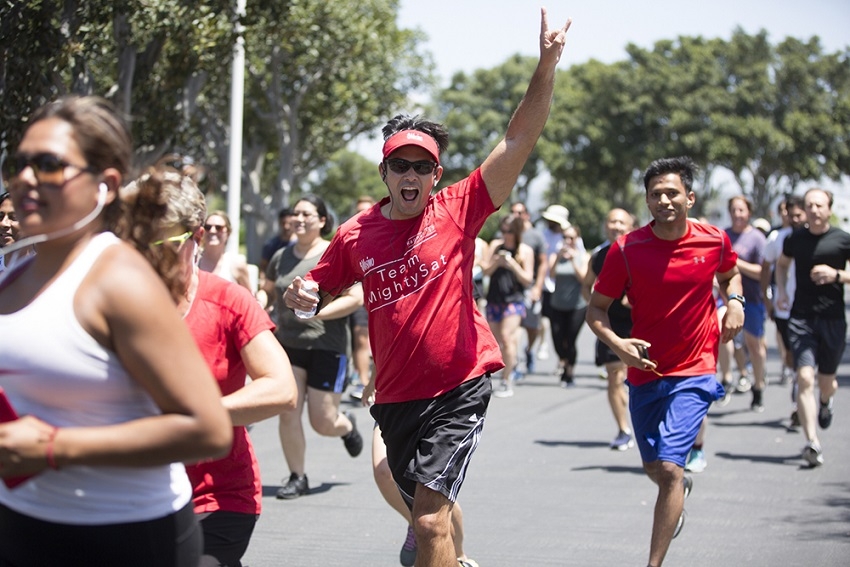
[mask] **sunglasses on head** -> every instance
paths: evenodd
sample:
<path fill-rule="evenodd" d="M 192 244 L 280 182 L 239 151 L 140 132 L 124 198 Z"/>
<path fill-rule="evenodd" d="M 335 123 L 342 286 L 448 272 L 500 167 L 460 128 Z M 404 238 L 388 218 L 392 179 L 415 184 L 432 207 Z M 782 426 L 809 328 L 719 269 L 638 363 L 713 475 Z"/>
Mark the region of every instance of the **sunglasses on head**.
<path fill-rule="evenodd" d="M 96 173 L 97 170 L 90 166 L 80 166 L 69 163 L 54 154 L 45 152 L 34 154 L 17 154 L 8 158 L 4 161 L 2 175 L 9 183 L 18 178 L 27 167 L 31 168 L 37 182 L 41 185 L 60 187 L 84 173 Z M 70 168 L 76 169 L 77 173 L 69 177 L 66 172 Z"/>
<path fill-rule="evenodd" d="M 397 174 L 404 174 L 412 167 L 415 173 L 421 175 L 427 175 L 433 173 L 438 166 L 438 164 L 432 161 L 424 160 L 412 162 L 404 159 L 396 158 L 385 159 L 386 166 L 393 172 Z"/>

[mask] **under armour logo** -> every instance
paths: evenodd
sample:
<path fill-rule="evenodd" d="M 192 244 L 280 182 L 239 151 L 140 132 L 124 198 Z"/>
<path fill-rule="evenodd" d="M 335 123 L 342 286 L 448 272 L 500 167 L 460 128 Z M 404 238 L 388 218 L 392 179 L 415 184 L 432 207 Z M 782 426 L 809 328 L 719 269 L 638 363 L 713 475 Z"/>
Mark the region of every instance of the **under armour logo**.
<path fill-rule="evenodd" d="M 706 261 L 704 256 L 699 256 L 694 258 L 694 263 L 697 264 L 703 263 L 704 265 L 705 261 Z"/>

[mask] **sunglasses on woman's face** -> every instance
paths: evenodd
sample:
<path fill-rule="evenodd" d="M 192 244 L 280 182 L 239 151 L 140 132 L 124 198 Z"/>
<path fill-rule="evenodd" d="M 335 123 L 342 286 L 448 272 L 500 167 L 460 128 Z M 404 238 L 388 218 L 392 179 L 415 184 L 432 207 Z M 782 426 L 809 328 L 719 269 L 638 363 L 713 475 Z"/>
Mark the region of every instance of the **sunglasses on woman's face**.
<path fill-rule="evenodd" d="M 95 169 L 90 166 L 78 166 L 65 161 L 53 153 L 46 153 L 32 154 L 17 154 L 6 159 L 3 164 L 2 174 L 4 179 L 11 184 L 20 176 L 27 167 L 31 168 L 34 176 L 39 185 L 48 186 L 59 188 L 83 173 L 96 173 Z M 77 170 L 76 174 L 68 176 L 68 168 Z"/>
<path fill-rule="evenodd" d="M 415 173 L 419 175 L 430 175 L 438 166 L 438 164 L 431 161 L 424 160 L 412 162 L 404 159 L 396 158 L 385 159 L 386 166 L 393 172 L 397 174 L 404 174 L 412 167 Z"/>

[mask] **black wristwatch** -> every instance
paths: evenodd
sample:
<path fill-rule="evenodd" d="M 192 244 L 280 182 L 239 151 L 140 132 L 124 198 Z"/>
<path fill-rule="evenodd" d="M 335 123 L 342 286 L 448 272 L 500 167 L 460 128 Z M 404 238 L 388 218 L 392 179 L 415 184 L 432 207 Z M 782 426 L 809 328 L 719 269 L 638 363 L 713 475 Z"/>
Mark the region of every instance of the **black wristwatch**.
<path fill-rule="evenodd" d="M 743 295 L 737 294 L 730 294 L 728 298 L 729 301 L 735 300 L 740 302 L 742 306 L 742 307 L 746 307 L 746 300 Z"/>

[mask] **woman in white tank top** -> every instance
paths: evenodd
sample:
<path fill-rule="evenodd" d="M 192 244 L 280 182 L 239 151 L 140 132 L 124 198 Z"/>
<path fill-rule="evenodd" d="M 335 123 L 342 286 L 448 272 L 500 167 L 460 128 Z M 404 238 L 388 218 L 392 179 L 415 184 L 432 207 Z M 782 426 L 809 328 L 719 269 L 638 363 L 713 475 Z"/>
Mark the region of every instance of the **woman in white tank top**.
<path fill-rule="evenodd" d="M 107 101 L 93 97 L 71 97 L 47 105 L 33 115 L 20 144 L 3 167 L 22 232 L 36 241 L 36 254 L 6 271 L 0 280 L 0 386 L 19 418 L 0 424 L 0 555 L 1 565 L 197 566 L 201 537 L 190 504 L 191 490 L 183 464 L 227 453 L 233 432 L 209 370 L 179 316 L 168 291 L 144 257 L 109 231 L 121 212 L 116 192 L 129 168 L 133 145 L 127 128 Z M 16 486 L 13 477 L 32 477 Z"/>

